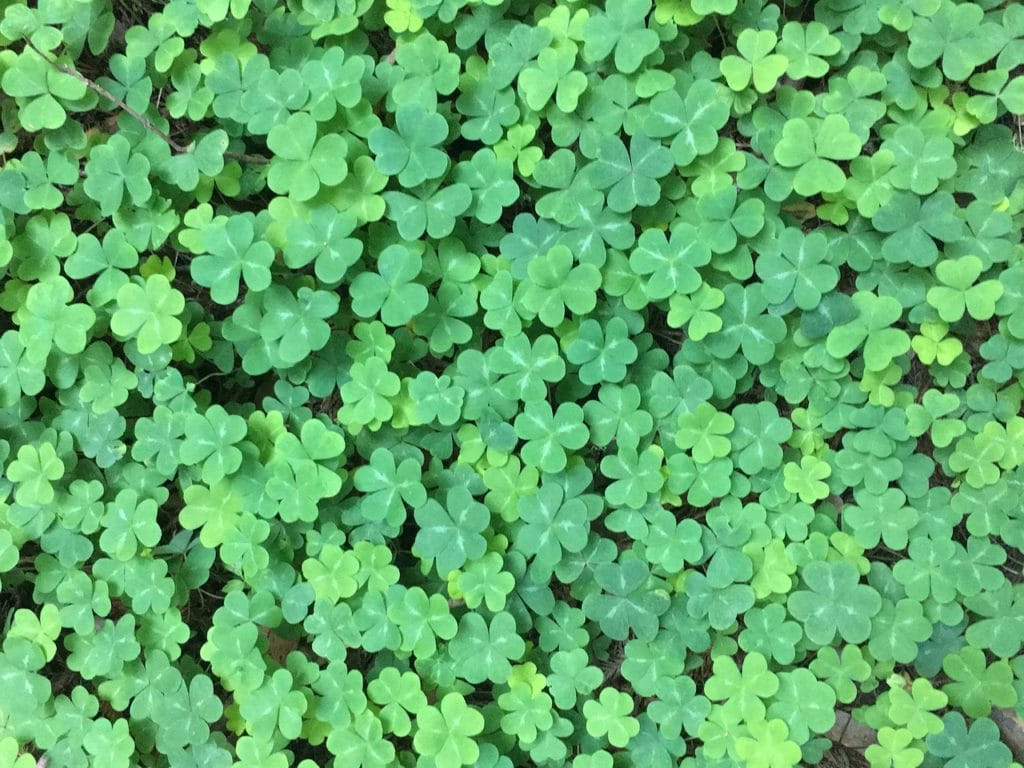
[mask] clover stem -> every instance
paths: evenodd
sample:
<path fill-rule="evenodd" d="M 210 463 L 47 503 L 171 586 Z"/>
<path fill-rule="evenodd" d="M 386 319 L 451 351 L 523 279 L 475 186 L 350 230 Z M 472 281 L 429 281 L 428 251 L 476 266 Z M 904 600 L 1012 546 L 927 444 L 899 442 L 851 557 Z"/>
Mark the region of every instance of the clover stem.
<path fill-rule="evenodd" d="M 144 115 L 100 85 L 73 68 L 62 65 L 44 53 L 27 38 L 24 43 L 56 70 L 79 80 L 96 93 L 109 101 L 134 118 L 150 132 L 157 136 L 178 154 L 188 154 L 191 150 L 186 146 L 179 144 Z M 253 164 L 269 164 L 269 159 L 260 155 L 230 152 L 225 152 L 223 157 Z"/>

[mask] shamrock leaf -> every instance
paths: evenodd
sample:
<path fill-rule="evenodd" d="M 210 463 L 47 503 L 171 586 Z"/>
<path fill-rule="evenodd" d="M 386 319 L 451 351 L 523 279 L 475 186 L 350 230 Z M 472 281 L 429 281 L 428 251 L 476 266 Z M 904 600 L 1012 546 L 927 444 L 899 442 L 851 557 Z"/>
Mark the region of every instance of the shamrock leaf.
<path fill-rule="evenodd" d="M 25 349 L 25 358 L 36 364 L 43 364 L 54 347 L 66 354 L 73 355 L 82 352 L 86 345 L 88 332 L 97 318 L 92 308 L 85 304 L 72 303 L 74 292 L 68 281 L 58 275 L 35 284 L 28 290 L 23 307 L 18 314 L 19 338 Z"/>
<path fill-rule="evenodd" d="M 836 193 L 842 190 L 846 182 L 844 171 L 833 161 L 850 160 L 858 156 L 863 142 L 851 131 L 845 116 L 829 115 L 822 119 L 795 118 L 787 121 L 783 127 L 781 139 L 774 148 L 774 158 L 783 168 L 797 168 L 793 181 L 793 189 L 800 195 L 808 197 L 821 193 Z"/>
<path fill-rule="evenodd" d="M 729 717 L 737 717 L 750 722 L 757 722 L 764 719 L 766 711 L 764 701 L 774 695 L 778 690 L 779 685 L 777 676 L 768 670 L 766 658 L 756 651 L 746 655 L 742 661 L 742 670 L 730 656 L 719 656 L 714 660 L 713 673 L 705 685 L 705 695 L 712 701 L 724 701 L 723 707 Z"/>
<path fill-rule="evenodd" d="M 952 681 L 941 688 L 954 705 L 959 707 L 971 718 L 983 718 L 989 714 L 993 706 L 1012 707 L 1018 699 L 1012 684 L 1012 671 L 1006 661 L 997 661 L 989 666 L 982 650 L 967 645 L 957 654 L 951 654 L 943 660 L 943 669 Z"/>
<path fill-rule="evenodd" d="M 311 200 L 323 186 L 329 187 L 339 185 L 348 175 L 348 167 L 346 163 L 347 143 L 339 133 L 329 133 L 317 139 L 317 124 L 311 116 L 302 111 L 289 116 L 285 122 L 274 125 L 267 137 L 267 145 L 274 154 L 267 177 L 267 184 L 275 192 L 288 195 L 296 201 Z"/>
<path fill-rule="evenodd" d="M 179 338 L 183 326 L 178 317 L 185 308 L 185 300 L 181 292 L 172 287 L 164 275 L 156 274 L 149 277 L 142 286 L 135 283 L 126 283 L 117 292 L 117 309 L 111 319 L 110 326 L 114 334 L 126 338 L 135 338 L 140 354 L 151 354 L 165 344 L 171 344 Z"/>
<path fill-rule="evenodd" d="M 711 251 L 699 236 L 697 230 L 689 223 L 682 223 L 673 230 L 668 239 L 660 230 L 647 230 L 641 234 L 629 258 L 629 267 L 639 275 L 647 277 L 645 292 L 651 300 L 661 300 L 677 294 L 692 294 L 701 287 L 701 276 L 696 269 L 711 262 Z"/>
<path fill-rule="evenodd" d="M 739 55 L 730 54 L 722 58 L 720 65 L 721 71 L 730 89 L 734 91 L 741 91 L 752 84 L 759 93 L 766 93 L 772 90 L 778 80 L 790 66 L 790 60 L 782 52 L 772 53 L 778 41 L 776 34 L 769 30 L 745 29 L 738 35 L 736 45 Z M 799 50 L 791 41 L 788 46 L 791 51 Z"/>
<path fill-rule="evenodd" d="M 569 362 L 580 366 L 579 375 L 581 381 L 586 384 L 598 384 L 604 382 L 620 382 L 626 377 L 627 366 L 636 361 L 638 353 L 635 345 L 630 339 L 626 322 L 616 316 L 603 326 L 595 320 L 586 320 L 581 324 L 577 335 L 566 350 L 566 356 Z"/>
<path fill-rule="evenodd" d="M 419 677 L 413 672 L 401 672 L 393 667 L 385 667 L 377 677 L 368 683 L 367 692 L 368 698 L 381 707 L 380 718 L 387 730 L 399 736 L 408 736 L 413 725 L 408 715 L 415 715 L 427 706 L 427 700 L 422 691 Z"/>
<path fill-rule="evenodd" d="M 587 616 L 599 622 L 603 632 L 613 639 L 624 640 L 631 630 L 639 639 L 653 639 L 657 632 L 658 618 L 668 610 L 670 601 L 666 592 L 662 588 L 648 586 L 649 569 L 642 561 L 629 560 L 621 564 L 604 563 L 595 570 L 595 580 L 603 592 L 589 595 L 583 600 L 583 609 Z"/>
<path fill-rule="evenodd" d="M 929 289 L 927 296 L 928 303 L 935 307 L 940 317 L 948 323 L 957 322 L 966 312 L 975 320 L 986 320 L 995 313 L 995 305 L 1002 295 L 1004 290 L 1001 283 L 994 279 L 977 282 L 983 268 L 982 260 L 975 256 L 964 256 L 957 259 L 943 260 L 935 266 L 935 273 L 941 285 Z"/>
<path fill-rule="evenodd" d="M 807 77 L 821 78 L 828 72 L 829 66 L 825 59 L 839 53 L 842 47 L 840 39 L 830 34 L 827 25 L 813 21 L 804 26 L 797 22 L 789 22 L 782 28 L 782 37 L 778 45 L 778 52 L 787 59 L 786 75 L 795 79 Z"/>
<path fill-rule="evenodd" d="M 315 273 L 319 281 L 326 283 L 337 283 L 343 279 L 348 269 L 358 261 L 363 249 L 361 241 L 351 236 L 355 229 L 356 221 L 350 214 L 340 212 L 329 205 L 314 208 L 309 220 L 295 219 L 288 226 L 284 257 L 285 264 L 290 268 L 297 269 L 315 262 Z"/>
<path fill-rule="evenodd" d="M 828 246 L 826 238 L 819 232 L 805 237 L 799 229 L 786 228 L 777 239 L 777 248 L 762 254 L 755 263 L 755 269 L 765 285 L 765 296 L 774 304 L 783 304 L 791 300 L 802 310 L 812 310 L 820 304 L 823 295 L 832 290 L 839 281 L 839 271 L 827 262 Z"/>
<path fill-rule="evenodd" d="M 865 750 L 865 756 L 871 761 L 872 765 L 891 766 L 895 768 L 914 768 L 923 761 L 924 755 L 922 751 L 911 745 L 913 737 L 909 731 L 884 727 L 878 731 L 878 743 L 870 746 Z"/>
<path fill-rule="evenodd" d="M 814 560 L 803 569 L 802 578 L 808 589 L 795 591 L 789 596 L 787 605 L 791 614 L 804 625 L 804 631 L 809 640 L 820 645 L 826 645 L 832 642 L 837 632 L 846 642 L 857 643 L 867 640 L 871 633 L 872 624 L 871 619 L 880 611 L 882 603 L 880 596 L 872 587 L 859 583 L 859 575 L 854 564 L 844 561 L 829 563 Z"/>
<path fill-rule="evenodd" d="M 475 500 L 466 488 L 460 487 L 448 490 L 445 507 L 432 498 L 415 510 L 415 518 L 419 527 L 414 545 L 417 556 L 434 559 L 440 575 L 445 576 L 469 561 L 482 557 L 486 550 L 486 540 L 481 534 L 490 522 L 490 513 L 486 506 Z"/>
<path fill-rule="evenodd" d="M 524 462 L 550 474 L 559 472 L 565 468 L 568 460 L 567 451 L 580 448 L 586 443 L 589 432 L 583 421 L 583 410 L 575 403 L 562 403 L 556 411 L 545 401 L 527 403 L 523 411 L 515 418 L 514 427 L 516 436 L 526 441 L 520 453 Z"/>
<path fill-rule="evenodd" d="M 942 718 L 943 728 L 939 733 L 929 735 L 926 741 L 930 753 L 946 760 L 944 764 L 946 768 L 973 768 L 977 766 L 1002 766 L 1009 765 L 1012 757 L 1009 748 L 1001 742 L 998 728 L 995 723 L 987 718 L 974 719 L 969 729 L 963 716 L 957 712 L 949 712 Z"/>
<path fill-rule="evenodd" d="M 657 32 L 646 28 L 646 18 L 652 7 L 650 0 L 609 0 L 604 13 L 592 15 L 583 27 L 584 55 L 591 62 L 601 61 L 614 51 L 614 66 L 621 72 L 629 74 L 637 70 L 647 56 L 657 49 L 659 42 Z"/>
<path fill-rule="evenodd" d="M 363 272 L 356 276 L 351 285 L 354 312 L 361 317 L 372 317 L 379 312 L 383 322 L 390 326 L 405 325 L 414 315 L 426 309 L 428 298 L 427 289 L 414 281 L 422 269 L 422 258 L 418 252 L 404 245 L 397 244 L 386 247 L 377 258 L 377 272 Z"/>
<path fill-rule="evenodd" d="M 582 264 L 575 266 L 573 253 L 567 246 L 557 245 L 548 250 L 546 254 L 533 258 L 527 269 L 527 279 L 517 291 L 517 298 L 528 311 L 533 313 L 548 327 L 554 328 L 565 319 L 566 310 L 579 314 L 586 314 L 596 306 L 596 292 L 601 283 L 601 273 L 591 264 Z"/>
<path fill-rule="evenodd" d="M 535 557 L 537 564 L 550 569 L 560 562 L 563 551 L 580 552 L 587 543 L 588 511 L 584 502 L 577 498 L 565 499 L 564 489 L 558 484 L 544 484 L 535 494 L 521 498 L 517 506 L 520 520 L 524 523 L 515 539 L 515 546 L 526 555 Z"/>
<path fill-rule="evenodd" d="M 791 768 L 799 763 L 801 756 L 799 745 L 788 739 L 789 731 L 784 721 L 777 719 L 772 719 L 765 721 L 755 722 L 750 725 L 751 737 L 740 737 L 736 743 L 736 752 L 749 768 Z"/>
<path fill-rule="evenodd" d="M 906 125 L 898 128 L 891 138 L 882 144 L 881 151 L 892 152 L 894 166 L 887 176 L 889 183 L 897 189 L 908 189 L 919 195 L 929 194 L 936 190 L 940 182 L 953 176 L 956 171 L 956 163 L 953 157 L 954 143 L 944 136 L 928 136 L 916 125 Z"/>
<path fill-rule="evenodd" d="M 447 694 L 441 699 L 439 707 L 427 706 L 416 715 L 416 730 L 413 740 L 413 747 L 419 754 L 433 759 L 439 768 L 457 768 L 474 763 L 480 755 L 480 749 L 473 737 L 481 733 L 484 727 L 484 718 L 478 711 L 467 705 L 461 694 L 453 692 Z"/>
<path fill-rule="evenodd" d="M 27 505 L 44 505 L 52 502 L 55 494 L 53 484 L 64 476 L 65 466 L 50 443 L 42 443 L 38 448 L 33 445 L 24 445 L 19 448 L 16 459 L 9 464 L 6 469 L 7 478 L 16 485 L 15 496 L 17 503 Z"/>
<path fill-rule="evenodd" d="M 72 74 L 55 67 L 35 50 L 27 48 L 15 60 L 13 65 L 6 67 L 0 84 L 7 95 L 16 99 L 18 103 L 18 117 L 25 130 L 32 132 L 58 129 L 66 122 L 67 114 L 59 99 L 78 100 L 87 94 L 87 85 Z M 16 34 L 13 40 L 21 36 Z"/>
<path fill-rule="evenodd" d="M 977 67 L 995 55 L 1002 46 L 1004 41 L 1002 29 L 998 25 L 983 22 L 982 8 L 972 3 L 962 4 L 943 2 L 936 14 L 916 16 L 909 32 L 910 46 L 907 52 L 907 58 L 912 65 L 919 68 L 928 66 L 940 58 L 943 73 L 952 80 L 966 80 Z"/>
<path fill-rule="evenodd" d="M 667 174 L 674 166 L 672 153 L 660 143 L 642 134 L 631 139 L 629 149 L 617 138 L 609 138 L 599 145 L 594 162 L 587 166 L 585 171 L 594 187 L 607 191 L 607 204 L 614 212 L 627 213 L 638 206 L 650 206 L 657 202 L 660 194 L 659 179 Z"/>
<path fill-rule="evenodd" d="M 270 267 L 274 259 L 274 251 L 270 244 L 256 237 L 254 218 L 250 215 L 234 215 L 202 232 L 203 253 L 191 261 L 191 275 L 197 283 L 210 289 L 210 297 L 219 304 L 230 304 L 236 301 L 239 295 L 239 282 L 242 278 L 250 291 L 264 291 L 271 283 Z"/>
<path fill-rule="evenodd" d="M 108 217 L 120 208 L 127 195 L 135 206 L 142 206 L 152 196 L 152 188 L 149 181 L 150 164 L 145 154 L 132 154 L 132 147 L 124 136 L 115 133 L 105 144 L 93 148 L 86 166 L 86 178 L 83 188 L 86 193 L 100 204 L 101 213 Z"/>
<path fill-rule="evenodd" d="M 478 613 L 466 613 L 460 622 L 459 632 L 449 645 L 449 651 L 460 668 L 460 676 L 472 683 L 480 683 L 487 679 L 494 683 L 505 683 L 512 671 L 509 661 L 520 658 L 525 653 L 525 644 L 516 631 L 514 616 L 506 612 L 499 612 L 488 623 Z"/>
<path fill-rule="evenodd" d="M 390 399 L 397 395 L 401 388 L 400 378 L 389 370 L 386 362 L 378 357 L 370 357 L 364 362 L 353 363 L 350 371 L 351 379 L 340 388 L 343 405 L 338 419 L 356 432 L 363 426 L 382 422 L 392 416 L 394 409 Z"/>
<path fill-rule="evenodd" d="M 604 688 L 596 701 L 591 699 L 584 703 L 583 712 L 586 722 L 587 733 L 596 738 L 607 737 L 610 744 L 620 748 L 626 747 L 632 738 L 638 734 L 640 728 L 638 720 L 631 716 L 634 706 L 632 698 L 627 694 L 611 688 Z"/>
<path fill-rule="evenodd" d="M 380 172 L 389 176 L 397 176 L 399 183 L 406 188 L 414 187 L 430 179 L 436 179 L 443 175 L 448 165 L 448 159 L 444 152 L 436 148 L 448 135 L 448 125 L 442 116 L 419 105 L 400 106 L 395 113 L 397 131 L 382 126 L 374 129 L 368 137 L 369 147 L 374 154 L 377 167 Z"/>
<path fill-rule="evenodd" d="M 185 421 L 185 437 L 179 449 L 179 459 L 184 465 L 198 466 L 202 464 L 202 482 L 213 484 L 238 470 L 242 461 L 242 451 L 236 446 L 247 434 L 246 421 L 239 416 L 229 414 L 221 405 L 213 405 L 203 414 L 190 414 Z"/>
<path fill-rule="evenodd" d="M 829 354 L 838 359 L 844 358 L 863 345 L 863 354 L 865 365 L 871 371 L 883 371 L 894 359 L 907 351 L 910 346 L 910 337 L 902 329 L 891 327 L 902 316 L 902 308 L 897 300 L 888 296 L 880 296 L 864 291 L 859 291 L 852 296 L 858 315 L 853 321 L 834 328 L 828 335 L 826 346 Z"/>
<path fill-rule="evenodd" d="M 727 456 L 732 446 L 728 437 L 736 424 L 729 414 L 720 413 L 710 403 L 701 403 L 693 412 L 680 414 L 679 419 L 679 429 L 676 435 L 676 445 L 685 450 L 690 450 L 693 460 L 700 464 L 705 464 L 716 458 Z"/>
<path fill-rule="evenodd" d="M 720 97 L 721 86 L 707 79 L 697 79 L 687 90 L 684 96 L 674 89 L 659 93 L 650 101 L 650 110 L 644 122 L 644 132 L 654 138 L 672 138 L 670 150 L 677 165 L 687 165 L 699 157 L 711 153 L 718 144 L 718 132 L 728 120 L 729 110 L 728 103 Z"/>

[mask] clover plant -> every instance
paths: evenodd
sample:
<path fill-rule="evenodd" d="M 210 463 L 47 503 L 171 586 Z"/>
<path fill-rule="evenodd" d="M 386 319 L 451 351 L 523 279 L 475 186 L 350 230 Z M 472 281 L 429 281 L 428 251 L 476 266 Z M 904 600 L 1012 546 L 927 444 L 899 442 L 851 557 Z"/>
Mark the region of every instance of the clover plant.
<path fill-rule="evenodd" d="M 0 29 L 0 768 L 318 768 L 462 768 L 772 768 L 848 764 L 885 768 L 1020 768 L 1013 722 L 1024 714 L 1024 87 L 1024 9 L 995 0 L 233 0 L 2 0 Z"/>

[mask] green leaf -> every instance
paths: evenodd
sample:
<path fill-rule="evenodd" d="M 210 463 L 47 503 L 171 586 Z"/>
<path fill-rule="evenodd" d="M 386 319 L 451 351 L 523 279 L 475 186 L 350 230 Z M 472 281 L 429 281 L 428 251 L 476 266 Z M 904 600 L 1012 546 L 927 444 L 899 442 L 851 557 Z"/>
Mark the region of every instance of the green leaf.
<path fill-rule="evenodd" d="M 837 634 L 849 643 L 862 643 L 871 635 L 872 619 L 880 611 L 882 604 L 881 598 L 873 588 L 859 583 L 859 575 L 854 565 L 844 561 L 829 563 L 813 561 L 803 569 L 802 578 L 809 589 L 796 591 L 791 594 L 787 603 L 791 614 L 804 625 L 804 631 L 809 640 L 820 645 L 826 645 L 832 642 Z"/>
<path fill-rule="evenodd" d="M 183 327 L 178 317 L 184 309 L 185 303 L 183 294 L 171 286 L 166 277 L 157 273 L 147 278 L 142 286 L 135 283 L 126 283 L 117 292 L 117 309 L 110 321 L 111 330 L 120 337 L 135 338 L 140 354 L 150 354 L 156 351 L 163 345 L 172 343 L 179 338 Z"/>
<path fill-rule="evenodd" d="M 484 728 L 484 718 L 478 711 L 467 705 L 461 694 L 453 692 L 447 694 L 441 699 L 439 707 L 427 706 L 416 715 L 417 728 L 413 741 L 413 747 L 419 754 L 432 759 L 441 768 L 456 768 L 474 763 L 480 754 L 479 747 L 474 739 Z"/>
<path fill-rule="evenodd" d="M 443 576 L 471 561 L 482 557 L 486 550 L 486 540 L 481 534 L 490 521 L 490 513 L 484 505 L 474 499 L 467 489 L 459 487 L 448 490 L 445 507 L 432 498 L 414 512 L 419 527 L 414 545 L 417 556 L 434 559 L 439 573 Z"/>
<path fill-rule="evenodd" d="M 339 133 L 329 133 L 317 138 L 317 125 L 313 118 L 304 112 L 291 114 L 285 122 L 274 125 L 267 137 L 267 145 L 274 155 L 267 178 L 268 186 L 277 194 L 287 194 L 296 201 L 304 201 L 312 199 L 322 187 L 336 186 L 344 180 L 348 173 L 346 158 L 348 149 L 346 141 Z"/>
<path fill-rule="evenodd" d="M 147 202 L 152 194 L 152 188 L 149 181 L 150 163 L 144 154 L 132 154 L 132 145 L 122 136 L 116 133 L 104 144 L 93 148 L 86 166 L 86 178 L 83 188 L 87 195 L 99 203 L 101 212 L 105 216 L 109 216 L 119 209 L 128 198 L 138 207 Z"/>

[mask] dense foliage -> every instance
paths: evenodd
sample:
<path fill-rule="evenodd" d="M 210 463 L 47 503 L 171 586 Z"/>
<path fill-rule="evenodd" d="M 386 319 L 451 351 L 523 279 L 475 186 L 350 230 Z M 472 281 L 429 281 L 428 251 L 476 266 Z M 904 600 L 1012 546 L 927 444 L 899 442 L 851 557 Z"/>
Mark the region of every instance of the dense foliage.
<path fill-rule="evenodd" d="M 1024 5 L 998 0 L 566 0 L 556 4 L 500 0 L 2 0 L 0 226 L 0 577 L 4 626 L 0 670 L 0 767 L 209 768 L 363 767 L 784 768 L 820 761 L 841 710 L 877 732 L 864 755 L 874 768 L 1007 768 L 1013 760 L 991 715 L 1024 699 L 1024 388 L 1024 155 L 1018 146 L 1024 102 Z"/>

